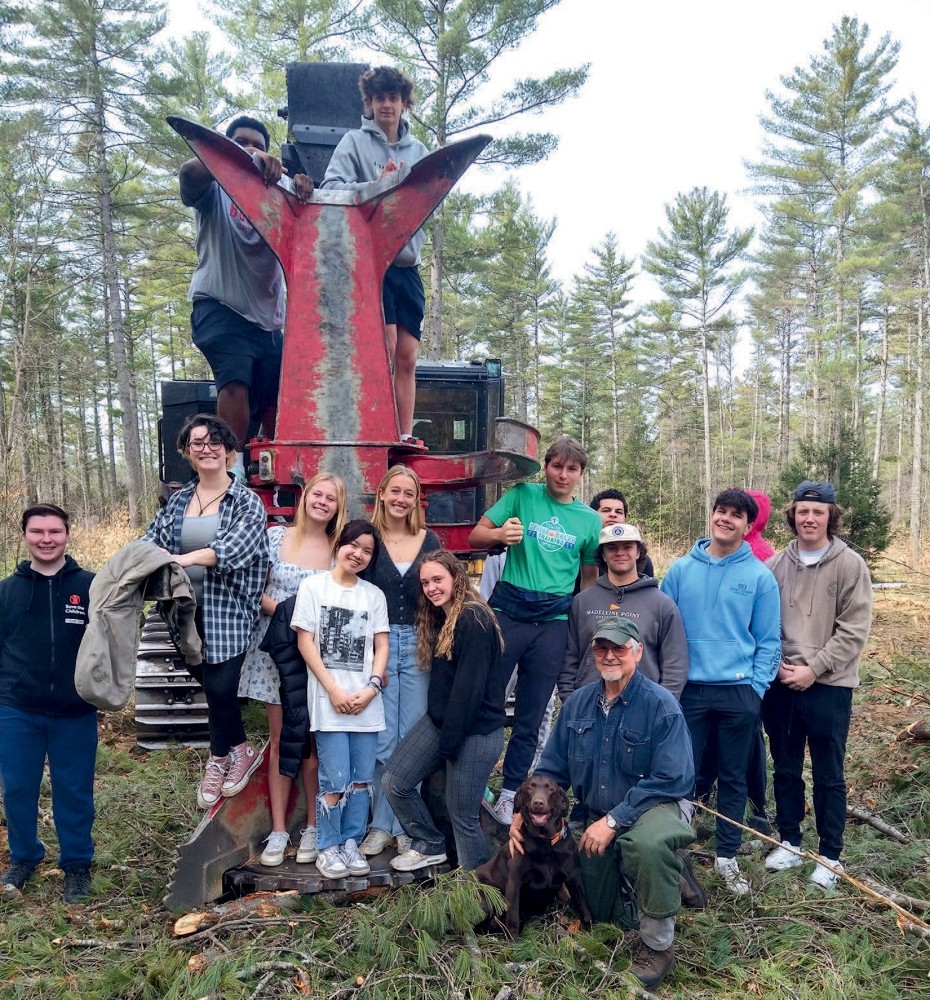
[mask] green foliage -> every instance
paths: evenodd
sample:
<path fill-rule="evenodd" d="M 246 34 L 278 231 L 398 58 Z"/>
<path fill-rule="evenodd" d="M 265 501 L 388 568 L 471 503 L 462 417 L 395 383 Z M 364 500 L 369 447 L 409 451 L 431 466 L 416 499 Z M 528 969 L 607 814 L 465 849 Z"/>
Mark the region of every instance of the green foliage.
<path fill-rule="evenodd" d="M 845 510 L 839 533 L 871 566 L 889 544 L 891 515 L 881 499 L 881 484 L 872 474 L 868 458 L 865 454 L 860 437 L 852 430 L 843 427 L 838 443 L 816 445 L 809 441 L 801 442 L 799 456 L 784 469 L 780 478 L 778 496 L 773 498 L 773 507 L 790 503 L 798 484 L 806 479 L 831 482 L 836 490 L 838 502 Z"/>

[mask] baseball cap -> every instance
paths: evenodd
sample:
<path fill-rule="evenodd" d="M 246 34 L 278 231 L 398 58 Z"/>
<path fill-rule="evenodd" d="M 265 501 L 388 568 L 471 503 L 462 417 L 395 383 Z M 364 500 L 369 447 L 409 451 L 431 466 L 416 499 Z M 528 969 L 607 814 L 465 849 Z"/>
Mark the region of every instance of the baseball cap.
<path fill-rule="evenodd" d="M 623 617 L 611 617 L 603 620 L 598 624 L 592 638 L 592 643 L 599 638 L 606 639 L 619 645 L 624 645 L 631 639 L 640 642 L 640 635 L 637 625 L 633 620 Z"/>
<path fill-rule="evenodd" d="M 603 527 L 599 535 L 598 546 L 609 543 L 623 541 L 642 542 L 641 534 L 637 526 L 627 523 L 618 523 Z"/>
<path fill-rule="evenodd" d="M 832 504 L 836 504 L 836 493 L 832 484 L 825 481 L 818 482 L 805 480 L 795 489 L 794 500 L 798 501 L 805 500 Z"/>

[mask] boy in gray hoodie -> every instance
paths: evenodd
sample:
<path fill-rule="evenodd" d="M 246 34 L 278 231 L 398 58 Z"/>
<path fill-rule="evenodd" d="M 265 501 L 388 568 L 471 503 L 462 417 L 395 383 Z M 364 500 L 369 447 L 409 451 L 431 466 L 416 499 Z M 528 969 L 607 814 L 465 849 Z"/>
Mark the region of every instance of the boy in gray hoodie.
<path fill-rule="evenodd" d="M 411 166 L 429 154 L 427 148 L 413 136 L 404 114 L 414 103 L 413 84 L 409 77 L 393 67 L 379 66 L 364 72 L 358 80 L 365 110 L 360 129 L 349 131 L 337 145 L 320 187 L 357 190 L 395 173 L 403 166 Z M 394 370 L 394 386 L 401 442 L 411 442 L 415 396 L 415 365 L 425 307 L 425 296 L 418 268 L 425 234 L 419 229 L 394 260 L 385 274 L 382 292 L 387 348 Z"/>

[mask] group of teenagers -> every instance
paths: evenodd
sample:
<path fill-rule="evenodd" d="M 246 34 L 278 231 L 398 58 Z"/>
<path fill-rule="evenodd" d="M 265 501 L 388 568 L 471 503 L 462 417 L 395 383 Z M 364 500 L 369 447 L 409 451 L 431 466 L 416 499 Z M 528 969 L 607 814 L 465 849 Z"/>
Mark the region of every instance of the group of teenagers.
<path fill-rule="evenodd" d="M 623 875 L 635 888 L 641 939 L 632 970 L 649 987 L 673 967 L 675 915 L 685 899 L 704 896 L 683 849 L 691 842 L 693 801 L 716 791 L 716 869 L 725 887 L 740 896 L 751 888 L 736 859 L 749 798 L 755 824 L 766 823 L 766 754 L 760 719 L 769 738 L 779 845 L 765 860 L 775 872 L 799 866 L 805 809 L 804 759 L 810 753 L 819 859 L 810 881 L 830 889 L 840 875 L 845 813 L 844 757 L 860 657 L 871 625 L 871 581 L 864 561 L 836 535 L 842 513 L 831 483 L 804 481 L 785 512 L 795 540 L 770 558 L 759 535 L 770 508 L 766 495 L 731 487 L 714 498 L 709 531 L 656 582 L 640 528 L 628 522 L 624 494 L 607 489 L 587 505 L 576 497 L 588 457 L 575 439 L 560 436 L 544 455 L 543 482 L 514 485 L 481 518 L 469 537 L 474 549 L 504 548 L 488 560 L 484 600 L 461 563 L 426 526 L 418 476 L 401 464 L 387 470 L 376 492 L 371 519 L 348 519 L 346 489 L 337 475 L 323 471 L 305 483 L 291 525 L 268 525 L 261 501 L 232 474 L 238 440 L 226 421 L 203 413 L 187 420 L 177 441 L 195 476 L 160 509 L 144 536 L 185 570 L 195 594 L 203 663 L 191 670 L 205 688 L 211 748 L 196 795 L 205 809 L 243 789 L 262 759 L 243 729 L 242 699 L 260 700 L 267 710 L 270 825 L 260 862 L 281 865 L 291 841 L 287 813 L 294 781 L 302 782 L 307 809 L 295 856 L 330 879 L 369 873 L 369 858 L 393 847 L 392 868 L 405 872 L 444 863 L 451 852 L 465 871 L 485 863 L 489 849 L 479 821 L 490 776 L 504 747 L 505 700 L 512 687 L 515 707 L 499 796 L 490 808 L 520 851 L 522 818 L 514 810 L 514 794 L 530 772 L 546 774 L 574 792 L 587 894 L 595 919 L 621 921 Z M 42 765 L 48 761 L 68 901 L 84 899 L 90 890 L 96 714 L 74 691 L 74 659 L 87 620 L 89 575 L 66 554 L 69 522 L 61 509 L 44 503 L 23 514 L 24 539 L 30 558 L 0 585 L 0 771 L 12 861 L 1 882 L 4 896 L 18 895 L 46 853 L 35 826 Z M 444 769 L 449 843 L 420 792 L 420 783 Z M 563 702 L 549 734 L 555 690 Z"/>

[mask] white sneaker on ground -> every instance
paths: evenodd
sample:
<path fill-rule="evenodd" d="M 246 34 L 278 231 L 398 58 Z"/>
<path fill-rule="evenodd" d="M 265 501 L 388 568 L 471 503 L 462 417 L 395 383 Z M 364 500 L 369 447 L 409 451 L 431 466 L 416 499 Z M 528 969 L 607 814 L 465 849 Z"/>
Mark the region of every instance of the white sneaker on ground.
<path fill-rule="evenodd" d="M 490 811 L 501 824 L 509 827 L 513 819 L 514 805 L 514 796 L 510 797 L 499 797 L 496 803 L 491 807 Z"/>
<path fill-rule="evenodd" d="M 283 863 L 285 851 L 290 842 L 290 838 L 286 831 L 272 831 L 266 840 L 266 846 L 260 857 L 260 864 L 269 867 L 279 866 Z"/>
<path fill-rule="evenodd" d="M 411 848 L 411 849 L 391 860 L 390 864 L 392 868 L 398 871 L 411 871 L 443 863 L 447 860 L 447 855 L 443 853 L 428 855 L 422 853 Z"/>
<path fill-rule="evenodd" d="M 726 858 L 716 857 L 715 862 L 715 869 L 722 878 L 727 888 L 734 894 L 740 896 L 747 894 L 750 889 L 749 881 L 741 874 L 736 858 Z"/>
<path fill-rule="evenodd" d="M 366 875 L 370 873 L 371 869 L 369 863 L 360 851 L 355 840 L 350 838 L 346 842 L 341 849 L 342 855 L 349 872 L 354 875 Z"/>
<path fill-rule="evenodd" d="M 317 847 L 317 829 L 314 827 L 307 827 L 301 830 L 301 837 L 295 860 L 301 864 L 315 862 L 319 853 Z"/>
<path fill-rule="evenodd" d="M 360 849 L 362 853 L 367 856 L 374 856 L 379 854 L 392 845 L 394 839 L 388 832 L 378 828 L 372 827 L 361 842 Z"/>
<path fill-rule="evenodd" d="M 412 838 L 405 834 L 401 834 L 396 837 L 396 850 L 398 855 L 408 852 L 412 847 Z"/>
<path fill-rule="evenodd" d="M 337 879 L 347 877 L 350 873 L 339 846 L 334 846 L 320 851 L 316 861 L 316 867 L 320 874 L 326 878 Z"/>
<path fill-rule="evenodd" d="M 841 872 L 845 872 L 845 868 L 839 860 L 830 859 L 824 856 L 820 855 L 820 862 L 815 867 L 810 877 L 811 882 L 825 889 L 834 889 L 840 876 L 825 865 L 829 865 Z"/>
<path fill-rule="evenodd" d="M 801 849 L 783 840 L 781 845 L 769 853 L 764 863 L 766 869 L 772 871 L 782 871 L 798 867 L 804 863 L 804 859 L 794 852 Z"/>

